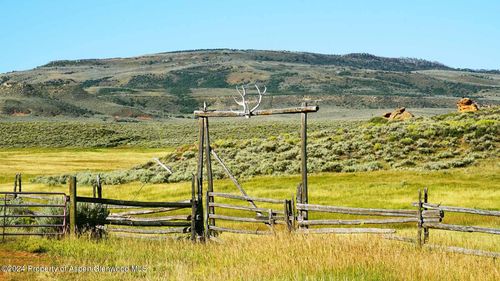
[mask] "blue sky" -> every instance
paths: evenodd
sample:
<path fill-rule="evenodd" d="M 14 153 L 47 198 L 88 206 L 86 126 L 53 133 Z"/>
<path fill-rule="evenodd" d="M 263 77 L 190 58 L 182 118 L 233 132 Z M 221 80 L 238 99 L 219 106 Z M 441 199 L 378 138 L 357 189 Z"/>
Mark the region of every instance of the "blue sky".
<path fill-rule="evenodd" d="M 363 52 L 390 57 L 413 57 L 439 61 L 453 67 L 500 69 L 500 1 L 462 1 L 458 0 L 410 1 L 260 1 L 256 0 L 238 1 L 193 1 L 114 0 L 88 1 L 31 0 L 0 0 L 0 72 L 29 69 L 53 60 L 66 59 L 124 57 L 178 50 L 216 48 L 261 49 L 303 51 L 336 54 Z"/>

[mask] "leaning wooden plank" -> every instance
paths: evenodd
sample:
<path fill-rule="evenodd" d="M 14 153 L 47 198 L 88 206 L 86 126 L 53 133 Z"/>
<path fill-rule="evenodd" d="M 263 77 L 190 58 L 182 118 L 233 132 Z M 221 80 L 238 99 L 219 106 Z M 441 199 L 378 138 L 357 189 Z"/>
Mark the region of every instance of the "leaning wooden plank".
<path fill-rule="evenodd" d="M 438 204 L 423 203 L 423 207 L 430 209 L 441 210 L 451 212 L 467 213 L 480 215 L 491 216 L 500 216 L 500 211 L 486 210 L 469 208 L 446 206 L 436 205 Z"/>
<path fill-rule="evenodd" d="M 443 250 L 449 252 L 472 255 L 483 256 L 496 258 L 500 258 L 500 253 L 498 252 L 491 252 L 487 251 L 470 249 L 457 247 L 449 246 L 444 246 L 429 244 L 425 244 L 424 247 L 432 249 L 436 249 Z"/>
<path fill-rule="evenodd" d="M 182 233 L 187 233 L 189 232 L 189 228 L 185 227 L 179 227 L 175 228 L 171 228 L 163 230 L 149 230 L 130 228 L 107 228 L 107 231 L 112 232 L 136 233 L 143 234 L 161 234 Z"/>
<path fill-rule="evenodd" d="M 423 247 L 431 249 L 436 249 L 451 252 L 463 254 L 482 256 L 491 257 L 497 258 L 500 257 L 500 253 L 496 252 L 492 252 L 480 250 L 471 249 L 449 246 L 445 246 L 429 244 L 424 244 Z M 415 243 L 416 241 L 415 239 L 393 235 L 384 235 L 383 237 L 384 239 L 395 240 L 404 242 Z"/>
<path fill-rule="evenodd" d="M 268 203 L 273 203 L 282 204 L 286 201 L 284 200 L 273 199 L 267 198 L 260 198 L 244 196 L 237 195 L 225 193 L 213 192 L 209 192 L 209 195 L 212 196 L 221 197 L 225 198 L 242 200 L 251 201 L 263 202 Z"/>
<path fill-rule="evenodd" d="M 230 171 L 214 150 L 212 148 L 211 152 L 214 157 L 219 163 L 222 167 L 225 172 L 239 190 L 242 194 L 243 196 L 248 197 L 248 195 L 245 191 L 241 186 L 237 180 Z M 253 200 L 248 200 L 248 201 L 254 208 L 258 208 L 257 207 Z M 258 214 L 262 215 L 260 211 L 259 210 Z"/>
<path fill-rule="evenodd" d="M 268 235 L 273 234 L 272 232 L 268 231 L 264 231 L 254 230 L 256 231 L 248 230 L 244 230 L 228 228 L 215 226 L 210 226 L 210 230 L 212 230 L 222 232 L 226 232 L 242 234 L 247 234 L 264 235 Z"/>
<path fill-rule="evenodd" d="M 386 216 L 411 217 L 416 217 L 417 213 L 415 210 L 404 210 L 382 209 L 355 208 L 346 207 L 326 206 L 321 205 L 303 204 L 296 204 L 298 210 L 305 210 L 323 212 L 340 213 L 344 214 L 363 215 Z"/>
<path fill-rule="evenodd" d="M 118 205 L 126 206 L 149 207 L 171 207 L 188 208 L 192 207 L 190 202 L 154 202 L 132 201 L 123 200 L 109 199 L 103 199 L 88 197 L 78 197 L 75 199 L 79 202 L 95 203 L 99 204 Z"/>
<path fill-rule="evenodd" d="M 237 217 L 221 215 L 213 214 L 209 214 L 209 218 L 216 219 L 226 220 L 231 221 L 248 222 L 255 223 L 265 223 L 269 221 L 267 217 L 257 218 L 251 218 Z"/>
<path fill-rule="evenodd" d="M 353 225 L 374 224 L 390 224 L 405 223 L 409 223 L 418 222 L 418 218 L 399 218 L 397 219 L 373 219 L 351 220 L 316 220 L 298 221 L 299 225 Z"/>
<path fill-rule="evenodd" d="M 107 224 L 116 225 L 120 225 L 141 226 L 190 226 L 191 224 L 190 222 L 162 220 L 155 220 L 141 219 L 115 218 L 109 219 L 109 218 L 105 220 Z"/>
<path fill-rule="evenodd" d="M 426 227 L 436 229 L 449 230 L 453 231 L 468 232 L 476 232 L 494 234 L 500 234 L 500 229 L 490 228 L 471 226 L 466 226 L 449 224 L 435 223 L 424 223 L 423 226 Z"/>
<path fill-rule="evenodd" d="M 394 229 L 390 229 L 370 228 L 315 228 L 311 229 L 301 229 L 298 231 L 303 233 L 320 234 L 325 234 L 329 233 L 336 234 L 355 234 L 359 233 L 360 234 L 366 233 L 383 234 L 394 233 L 397 231 Z"/>
<path fill-rule="evenodd" d="M 317 106 L 302 106 L 300 107 L 287 108 L 277 109 L 257 110 L 250 113 L 251 116 L 267 115 L 284 114 L 304 113 L 311 112 L 317 112 L 320 108 Z M 199 110 L 194 112 L 195 117 L 240 117 L 247 116 L 247 114 L 243 112 L 227 111 L 203 111 Z"/>
<path fill-rule="evenodd" d="M 214 207 L 230 209 L 247 211 L 258 212 L 268 212 L 269 209 L 261 208 L 257 208 L 241 206 L 228 204 L 218 203 L 214 202 L 210 202 L 209 205 Z M 284 211 L 278 210 L 273 210 L 271 211 L 275 214 L 284 214 Z"/>
<path fill-rule="evenodd" d="M 160 161 L 158 158 L 153 158 L 154 161 L 157 162 L 158 165 L 169 172 L 171 174 L 173 173 L 171 169 Z"/>

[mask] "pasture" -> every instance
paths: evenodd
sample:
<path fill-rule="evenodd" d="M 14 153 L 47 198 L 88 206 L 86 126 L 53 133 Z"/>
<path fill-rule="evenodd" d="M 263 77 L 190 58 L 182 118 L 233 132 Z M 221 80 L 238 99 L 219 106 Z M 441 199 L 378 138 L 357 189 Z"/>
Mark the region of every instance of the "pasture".
<path fill-rule="evenodd" d="M 259 280 L 409 280 L 497 280 L 500 276 L 500 265 L 496 259 L 447 253 L 437 250 L 418 249 L 412 244 L 386 240 L 376 235 L 299 235 L 278 231 L 277 235 L 266 237 L 243 235 L 223 234 L 207 244 L 193 243 L 182 237 L 156 241 L 112 237 L 98 242 L 84 237 L 50 240 L 45 238 L 7 239 L 0 247 L 7 251 L 14 251 L 12 256 L 1 258 L 4 264 L 16 262 L 16 256 L 27 252 L 36 253 L 29 261 L 30 265 L 39 262 L 46 265 L 111 266 L 146 265 L 146 272 L 119 273 L 121 280 L 147 279 L 190 280 L 238 280 L 242 279 Z M 496 210 L 500 209 L 500 181 L 498 160 L 482 160 L 473 166 L 442 171 L 399 171 L 389 170 L 348 173 L 321 173 L 309 175 L 310 202 L 345 206 L 397 208 L 412 209 L 410 202 L 416 202 L 418 188 L 429 187 L 431 198 L 444 204 Z M 87 168 L 98 171 L 130 167 L 169 151 L 169 149 L 154 150 L 130 148 L 126 149 L 101 149 L 97 155 L 95 149 L 62 150 L 60 155 L 55 149 L 13 149 L 3 153 L 3 157 L 13 160 L 33 155 L 29 165 L 14 166 L 16 170 L 4 166 L 1 170 L 1 191 L 12 190 L 13 173 L 21 172 L 32 177 L 50 172 L 55 174 Z M 113 198 L 150 201 L 173 201 L 189 197 L 191 184 L 187 182 L 156 184 L 133 182 L 127 184 L 103 186 L 103 196 Z M 261 176 L 241 181 L 246 191 L 255 197 L 291 198 L 300 179 L 299 175 L 277 177 Z M 500 252 L 498 237 L 490 235 L 461 233 L 432 230 L 430 240 L 435 243 Z M 117 278 L 116 273 L 32 273 L 6 273 L 5 278 L 40 280 L 52 279 L 73 280 L 85 280 L 92 279 L 113 280 Z M 499 219 L 464 215 L 450 217 L 452 222 L 494 227 L 500 225 Z M 23 190 L 52 191 L 68 191 L 67 185 L 32 184 L 25 180 Z M 67 159 L 65 153 L 78 155 L 78 166 L 54 165 L 54 158 Z M 214 181 L 215 190 L 221 192 L 234 192 L 235 188 L 228 179 Z M 411 237 L 415 235 L 415 227 L 397 229 L 404 236 Z M 79 194 L 91 195 L 91 186 L 79 186 Z"/>

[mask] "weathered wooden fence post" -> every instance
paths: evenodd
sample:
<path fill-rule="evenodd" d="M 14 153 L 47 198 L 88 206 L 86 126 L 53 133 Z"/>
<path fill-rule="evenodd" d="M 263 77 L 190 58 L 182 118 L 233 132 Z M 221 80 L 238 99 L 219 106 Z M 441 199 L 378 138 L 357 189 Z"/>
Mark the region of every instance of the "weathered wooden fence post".
<path fill-rule="evenodd" d="M 195 196 L 195 176 L 193 173 L 192 177 L 191 188 L 191 203 L 192 207 L 191 218 L 191 239 L 192 241 L 196 241 L 196 224 L 197 208 L 197 204 Z"/>
<path fill-rule="evenodd" d="M 198 137 L 198 152 L 197 175 L 197 196 L 198 194 L 197 203 L 197 224 L 196 226 L 198 235 L 200 235 L 201 239 L 205 239 L 205 230 L 204 223 L 205 217 L 208 212 L 203 212 L 203 169 L 204 143 L 204 139 L 205 123 L 204 118 L 200 117 L 198 119 L 199 132 Z M 201 224 L 199 223 L 201 219 Z M 205 219 L 208 220 L 208 218 Z"/>
<path fill-rule="evenodd" d="M 100 175 L 97 175 L 97 197 L 100 199 L 102 199 L 102 184 Z"/>
<path fill-rule="evenodd" d="M 75 176 L 71 176 L 69 180 L 69 193 L 70 201 L 69 214 L 70 226 L 69 231 L 71 235 L 75 236 L 77 232 L 77 224 L 76 220 L 77 214 L 77 199 L 76 201 L 77 193 L 77 183 L 76 178 Z"/>
<path fill-rule="evenodd" d="M 17 194 L 14 194 L 17 192 L 18 178 L 19 174 L 17 173 L 16 172 L 15 178 L 13 192 L 14 192 L 13 197 L 16 198 L 17 198 Z"/>
<path fill-rule="evenodd" d="M 423 190 L 419 189 L 418 198 L 418 207 L 417 214 L 418 222 L 417 239 L 417 243 L 420 248 L 422 245 L 422 228 L 423 222 L 422 205 L 422 191 Z"/>
<path fill-rule="evenodd" d="M 423 227 L 424 231 L 423 244 L 427 243 L 429 239 L 429 228 L 427 227 Z M 423 203 L 428 203 L 428 187 L 424 188 L 424 194 Z M 424 207 L 423 210 L 427 210 L 428 209 Z M 423 221 L 422 222 L 423 224 Z"/>
<path fill-rule="evenodd" d="M 209 214 L 215 214 L 215 210 L 214 207 L 209 206 L 209 203 L 214 201 L 212 196 L 210 196 L 210 192 L 213 192 L 213 179 L 212 175 L 211 156 L 211 151 L 210 153 L 211 148 L 209 134 L 209 128 L 208 117 L 204 117 L 204 127 L 205 149 L 206 170 L 207 174 L 207 210 Z M 206 228 L 207 236 L 208 238 L 211 234 L 209 230 L 209 226 L 215 226 L 215 219 L 210 219 L 207 214 Z"/>
<path fill-rule="evenodd" d="M 304 204 L 308 204 L 308 184 L 307 173 L 308 175 L 307 166 L 307 113 L 302 111 L 301 116 L 301 165 L 302 187 L 302 194 L 300 203 Z M 308 217 L 308 211 L 304 210 L 302 212 L 302 219 L 307 221 Z M 308 104 L 304 102 L 301 106 L 306 107 Z"/>
<path fill-rule="evenodd" d="M 22 192 L 22 175 L 20 172 L 18 175 L 18 192 Z"/>
<path fill-rule="evenodd" d="M 299 183 L 297 187 L 296 198 L 296 202 L 300 204 L 302 204 L 303 195 L 302 194 L 302 183 Z M 302 211 L 298 211 L 297 216 L 297 220 L 300 222 L 303 220 L 302 213 Z M 299 223 L 299 228 L 300 226 L 300 224 Z"/>
<path fill-rule="evenodd" d="M 285 200 L 284 205 L 284 217 L 287 228 L 287 229 L 290 233 L 293 229 L 293 217 L 292 204 L 292 200 Z"/>

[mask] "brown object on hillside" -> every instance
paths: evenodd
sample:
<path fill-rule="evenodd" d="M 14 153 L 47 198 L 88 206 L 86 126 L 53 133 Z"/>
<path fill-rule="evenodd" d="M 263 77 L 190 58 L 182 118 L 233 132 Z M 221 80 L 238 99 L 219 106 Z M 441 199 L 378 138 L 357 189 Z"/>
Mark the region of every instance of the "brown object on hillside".
<path fill-rule="evenodd" d="M 461 112 L 469 112 L 478 111 L 479 109 L 478 105 L 473 101 L 469 98 L 461 98 L 457 103 L 458 111 Z"/>
<path fill-rule="evenodd" d="M 397 109 L 392 112 L 385 113 L 382 117 L 386 118 L 391 121 L 392 120 L 405 120 L 413 118 L 414 116 L 413 114 L 407 111 L 405 107 L 402 107 Z"/>

